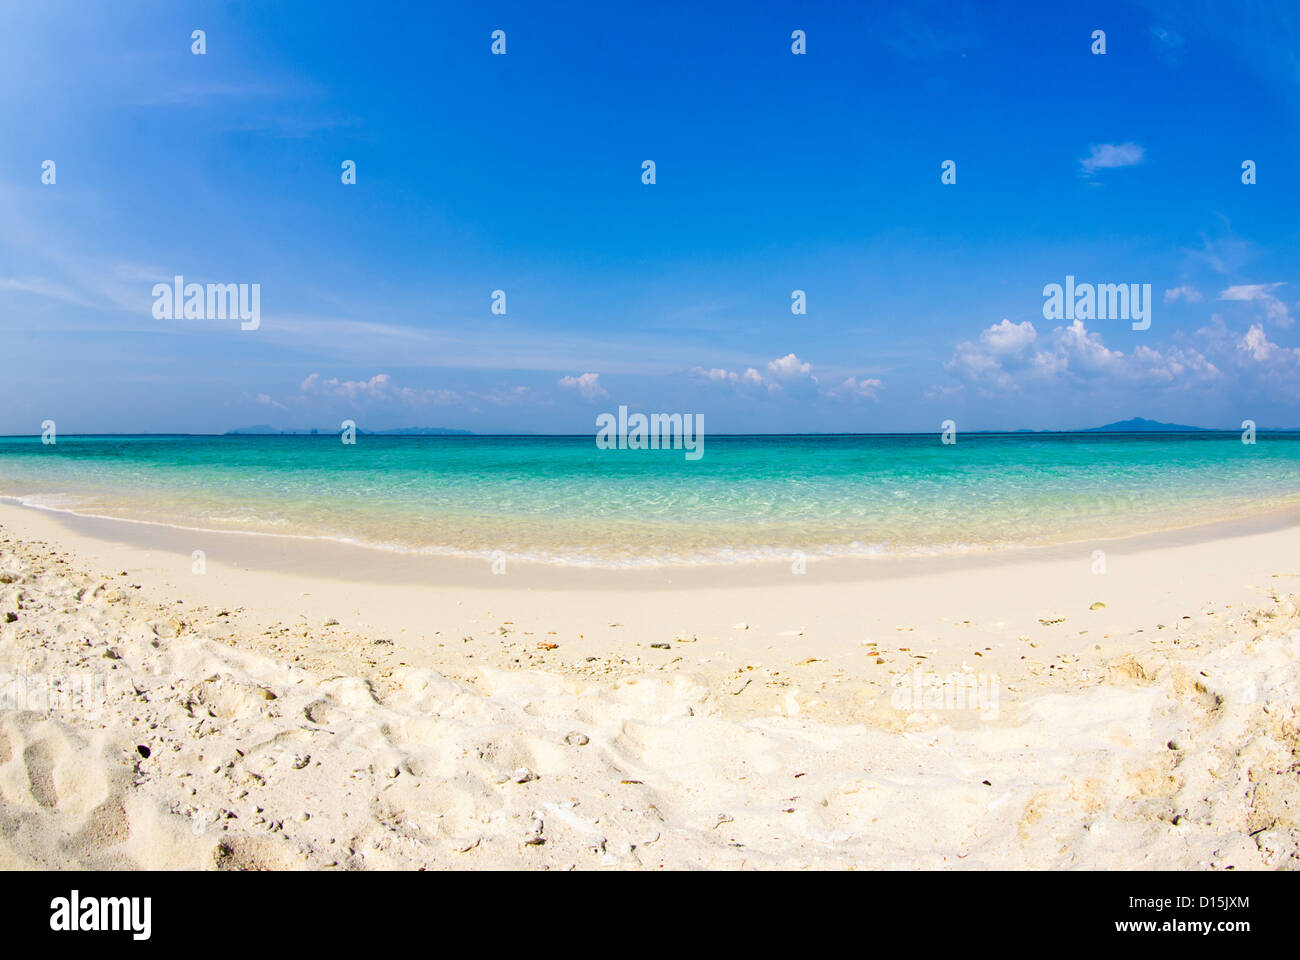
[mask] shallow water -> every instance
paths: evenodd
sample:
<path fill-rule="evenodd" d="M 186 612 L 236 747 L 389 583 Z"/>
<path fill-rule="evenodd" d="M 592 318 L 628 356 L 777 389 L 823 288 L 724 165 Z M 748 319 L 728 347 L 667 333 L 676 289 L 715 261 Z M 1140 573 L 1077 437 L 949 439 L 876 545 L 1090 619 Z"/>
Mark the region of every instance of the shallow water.
<path fill-rule="evenodd" d="M 705 457 L 688 461 L 681 450 L 599 450 L 591 437 L 360 437 L 348 446 L 335 436 L 61 437 L 51 446 L 35 438 L 0 438 L 0 493 L 46 508 L 204 529 L 326 537 L 392 550 L 488 556 L 495 552 L 542 561 L 607 565 L 720 562 L 792 556 L 926 555 L 1051 543 L 1170 529 L 1300 505 L 1300 434 L 1259 434 L 1256 445 L 1243 444 L 1238 433 L 1188 434 L 964 434 L 955 445 L 942 445 L 937 435 L 705 437 Z"/>

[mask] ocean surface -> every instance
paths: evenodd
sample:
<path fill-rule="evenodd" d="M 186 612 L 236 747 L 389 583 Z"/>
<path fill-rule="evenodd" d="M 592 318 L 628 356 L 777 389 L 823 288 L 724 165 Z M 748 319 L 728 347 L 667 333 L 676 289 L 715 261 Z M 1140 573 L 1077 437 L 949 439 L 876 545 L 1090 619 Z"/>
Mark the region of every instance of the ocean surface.
<path fill-rule="evenodd" d="M 938 435 L 706 437 L 704 458 L 689 462 L 680 450 L 600 450 L 591 437 L 359 437 L 347 446 L 337 436 L 63 437 L 46 446 L 36 437 L 0 438 L 0 494 L 43 508 L 207 530 L 333 538 L 380 549 L 488 557 L 498 552 L 515 559 L 610 566 L 729 562 L 793 557 L 922 555 L 993 550 L 1159 531 L 1300 506 L 1300 434 L 1259 433 L 1256 445 L 1243 444 L 1238 433 L 1154 434 L 963 434 L 955 445 L 942 445 Z"/>

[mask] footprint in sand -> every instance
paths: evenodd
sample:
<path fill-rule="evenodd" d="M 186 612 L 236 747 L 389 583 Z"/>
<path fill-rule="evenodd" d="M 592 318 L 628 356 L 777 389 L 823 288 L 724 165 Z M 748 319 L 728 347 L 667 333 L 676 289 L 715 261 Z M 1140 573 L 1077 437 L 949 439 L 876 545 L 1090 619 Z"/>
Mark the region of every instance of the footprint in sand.
<path fill-rule="evenodd" d="M 39 805 L 51 808 L 58 806 L 59 796 L 53 779 L 54 753 L 47 740 L 39 740 L 26 746 L 23 752 L 23 759 L 26 770 L 29 788 L 32 797 Z"/>

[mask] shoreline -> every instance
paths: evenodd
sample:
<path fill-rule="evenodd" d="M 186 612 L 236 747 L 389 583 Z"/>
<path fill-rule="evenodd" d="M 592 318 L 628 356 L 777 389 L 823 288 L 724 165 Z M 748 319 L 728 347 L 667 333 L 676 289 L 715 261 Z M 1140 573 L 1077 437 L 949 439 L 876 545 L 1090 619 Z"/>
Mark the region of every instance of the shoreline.
<path fill-rule="evenodd" d="M 507 670 L 523 664 L 568 675 L 624 677 L 642 670 L 691 667 L 721 689 L 737 671 L 756 664 L 783 677 L 801 677 L 818 691 L 800 708 L 835 720 L 862 714 L 865 688 L 877 699 L 897 667 L 920 659 L 928 669 L 951 671 L 996 660 L 1008 683 L 1039 688 L 1065 658 L 1096 675 L 1106 659 L 1146 647 L 1154 630 L 1175 633 L 1258 603 L 1272 591 L 1300 585 L 1299 531 L 1295 526 L 1232 527 L 1215 540 L 1199 534 L 1105 543 L 1105 573 L 1095 573 L 1092 549 L 1026 551 L 993 557 L 929 558 L 925 562 L 809 564 L 807 574 L 794 576 L 786 565 L 763 569 L 709 568 L 689 572 L 529 569 L 513 565 L 495 576 L 488 565 L 392 555 L 341 544 L 315 545 L 237 536 L 185 542 L 164 529 L 105 521 L 89 522 L 0 502 L 0 525 L 13 536 L 54 543 L 100 568 L 126 573 L 148 593 L 235 611 L 231 626 L 253 636 L 283 629 L 302 636 L 293 653 L 334 668 L 342 655 L 382 637 L 394 662 L 471 678 L 480 664 Z M 744 697 L 745 710 L 772 710 L 767 699 Z M 123 531 L 168 534 L 156 539 L 118 539 Z M 197 573 L 192 551 L 205 550 L 202 573 Z M 364 663 L 353 658 L 345 666 L 355 672 Z"/>
<path fill-rule="evenodd" d="M 1189 523 L 1156 531 L 1101 536 L 1055 543 L 1006 546 L 922 555 L 884 553 L 872 556 L 804 554 L 792 549 L 788 556 L 704 562 L 676 561 L 622 565 L 534 560 L 504 553 L 503 560 L 513 582 L 555 590 L 606 587 L 676 588 L 789 582 L 794 558 L 802 556 L 806 582 L 842 582 L 898 578 L 938 572 L 957 573 L 973 567 L 1056 561 L 1091 556 L 1096 549 L 1123 556 L 1154 549 L 1211 542 L 1300 527 L 1300 507 L 1286 507 L 1229 519 Z M 51 516 L 74 535 L 185 555 L 217 544 L 219 555 L 245 569 L 293 570 L 325 577 L 344 567 L 352 572 L 349 579 L 434 583 L 447 586 L 480 586 L 494 582 L 491 556 L 393 549 L 335 537 L 258 531 L 215 530 L 136 518 L 81 514 L 71 510 L 30 504 L 15 496 L 0 493 L 0 506 Z"/>

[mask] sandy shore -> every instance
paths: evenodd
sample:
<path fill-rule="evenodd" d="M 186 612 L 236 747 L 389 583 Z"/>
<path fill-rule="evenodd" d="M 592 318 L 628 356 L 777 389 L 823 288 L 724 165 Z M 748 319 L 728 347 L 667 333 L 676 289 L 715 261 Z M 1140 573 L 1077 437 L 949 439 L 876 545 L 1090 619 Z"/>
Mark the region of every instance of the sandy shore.
<path fill-rule="evenodd" d="M 785 566 L 628 572 L 490 566 L 389 555 L 339 544 L 193 532 L 52 514 L 0 503 L 0 723 L 0 866 L 365 868 L 1020 867 L 1292 868 L 1300 865 L 1300 615 L 1300 527 L 1272 522 L 986 557 L 907 562 L 810 563 L 802 575 Z"/>

